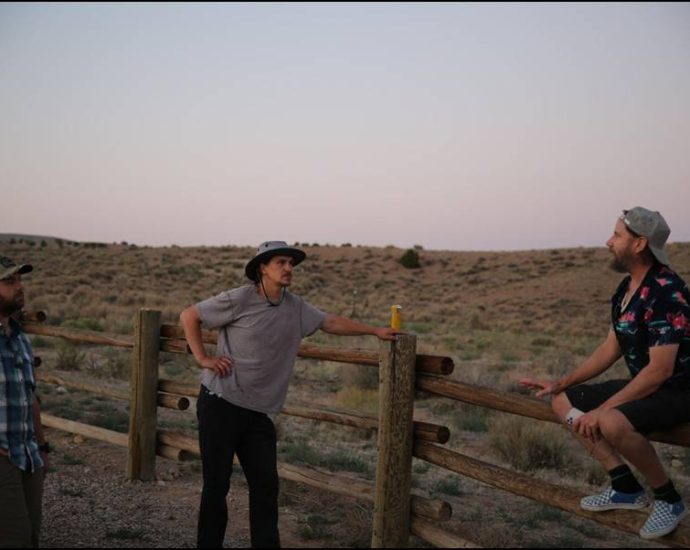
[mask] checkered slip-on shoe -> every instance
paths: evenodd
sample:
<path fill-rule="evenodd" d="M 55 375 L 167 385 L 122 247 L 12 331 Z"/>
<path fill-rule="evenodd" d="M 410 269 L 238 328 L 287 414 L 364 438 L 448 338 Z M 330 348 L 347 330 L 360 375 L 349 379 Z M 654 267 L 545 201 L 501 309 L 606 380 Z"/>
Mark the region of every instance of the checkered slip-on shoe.
<path fill-rule="evenodd" d="M 686 513 L 686 509 L 682 500 L 672 504 L 662 500 L 655 500 L 653 504 L 652 512 L 640 531 L 640 536 L 644 539 L 652 539 L 664 536 L 672 532 L 678 525 Z"/>
<path fill-rule="evenodd" d="M 644 490 L 634 493 L 626 493 L 615 491 L 610 487 L 600 494 L 589 496 L 582 498 L 580 505 L 582 509 L 595 512 L 617 509 L 638 509 L 646 507 L 649 503 Z"/>

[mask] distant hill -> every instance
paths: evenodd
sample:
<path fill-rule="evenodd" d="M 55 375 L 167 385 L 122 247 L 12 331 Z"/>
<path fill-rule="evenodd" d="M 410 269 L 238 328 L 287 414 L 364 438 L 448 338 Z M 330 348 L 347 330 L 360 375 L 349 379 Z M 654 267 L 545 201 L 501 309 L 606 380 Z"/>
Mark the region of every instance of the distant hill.
<path fill-rule="evenodd" d="M 419 344 L 426 353 L 453 355 L 460 359 L 482 358 L 496 360 L 525 359 L 554 348 L 565 348 L 569 357 L 586 355 L 607 331 L 610 320 L 610 297 L 623 276 L 609 269 L 611 254 L 605 247 L 493 252 L 465 252 L 417 250 L 421 267 L 409 270 L 400 263 L 405 250 L 395 247 L 303 246 L 308 259 L 297 268 L 291 290 L 326 312 L 387 324 L 392 304 L 402 304 L 406 328 L 423 335 Z M 165 321 L 176 322 L 182 308 L 229 288 L 248 283 L 243 268 L 254 252 L 251 247 L 143 247 L 121 244 L 61 242 L 24 241 L 0 242 L 0 253 L 35 266 L 25 293 L 31 309 L 44 309 L 53 324 L 68 320 L 100 324 L 108 332 L 130 332 L 132 315 L 141 307 L 161 309 Z M 690 243 L 671 243 L 667 249 L 677 273 L 690 281 Z M 333 346 L 324 335 L 314 336 Z"/>
<path fill-rule="evenodd" d="M 76 242 L 69 239 L 65 239 L 57 237 L 24 234 L 4 233 L 0 233 L 0 242 L 28 242 L 41 243 L 41 241 L 45 241 L 47 243 L 56 243 L 60 241 L 64 243 L 69 243 Z"/>

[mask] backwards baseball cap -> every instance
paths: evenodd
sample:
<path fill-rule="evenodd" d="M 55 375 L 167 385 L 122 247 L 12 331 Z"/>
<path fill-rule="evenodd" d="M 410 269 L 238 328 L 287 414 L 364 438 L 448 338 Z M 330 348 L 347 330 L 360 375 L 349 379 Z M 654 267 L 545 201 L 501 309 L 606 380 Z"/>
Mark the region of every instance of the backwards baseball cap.
<path fill-rule="evenodd" d="M 671 266 L 667 255 L 663 248 L 670 234 L 670 229 L 663 217 L 658 211 L 651 211 L 645 208 L 639 206 L 628 210 L 624 210 L 620 218 L 625 224 L 629 230 L 638 235 L 647 239 L 649 248 L 654 256 L 662 265 Z"/>
<path fill-rule="evenodd" d="M 299 249 L 289 246 L 285 241 L 266 241 L 259 245 L 256 254 L 245 266 L 245 275 L 255 283 L 257 280 L 257 270 L 260 263 L 267 263 L 273 256 L 282 255 L 292 257 L 294 261 L 294 265 L 301 263 L 306 257 L 306 253 Z"/>
<path fill-rule="evenodd" d="M 17 265 L 13 260 L 5 256 L 0 256 L 0 280 L 8 278 L 16 274 L 24 274 L 32 271 L 34 266 L 27 264 Z"/>

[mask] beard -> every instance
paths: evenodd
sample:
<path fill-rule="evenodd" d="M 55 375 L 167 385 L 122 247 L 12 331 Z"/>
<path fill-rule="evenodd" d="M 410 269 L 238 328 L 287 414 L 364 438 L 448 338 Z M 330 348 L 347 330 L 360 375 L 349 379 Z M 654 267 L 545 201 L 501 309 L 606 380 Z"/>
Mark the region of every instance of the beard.
<path fill-rule="evenodd" d="M 631 255 L 628 251 L 624 251 L 617 255 L 612 251 L 613 257 L 610 262 L 609 267 L 614 271 L 618 273 L 628 273 L 629 269 L 632 264 L 632 259 Z"/>
<path fill-rule="evenodd" d="M 4 315 L 9 316 L 21 310 L 24 306 L 24 297 L 23 293 L 21 293 L 8 300 L 9 299 L 0 298 L 0 314 Z"/>

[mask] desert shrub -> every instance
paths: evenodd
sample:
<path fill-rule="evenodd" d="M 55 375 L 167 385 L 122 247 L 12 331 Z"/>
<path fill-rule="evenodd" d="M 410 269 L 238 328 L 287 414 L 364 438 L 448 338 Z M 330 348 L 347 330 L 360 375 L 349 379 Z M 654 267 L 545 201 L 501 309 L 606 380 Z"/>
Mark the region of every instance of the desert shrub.
<path fill-rule="evenodd" d="M 30 339 L 33 349 L 40 348 L 50 348 L 54 346 L 54 343 L 52 339 L 43 337 L 38 335 L 30 335 Z"/>
<path fill-rule="evenodd" d="M 331 519 L 321 514 L 309 514 L 306 518 L 305 522 L 300 526 L 299 533 L 303 540 L 309 540 L 331 537 L 332 535 L 331 530 L 327 527 L 339 523 L 339 520 L 335 519 Z"/>
<path fill-rule="evenodd" d="M 372 474 L 372 462 L 360 456 L 355 451 L 343 449 L 336 449 L 321 457 L 319 461 L 319 465 L 327 468 L 331 471 L 338 471 L 342 470 L 366 474 Z"/>
<path fill-rule="evenodd" d="M 358 455 L 356 451 L 339 448 L 322 453 L 314 449 L 310 444 L 308 439 L 304 437 L 282 440 L 278 446 L 278 451 L 282 458 L 290 463 L 305 464 L 329 469 L 331 471 L 347 471 L 360 473 L 368 477 L 372 475 L 376 463 L 365 457 Z"/>
<path fill-rule="evenodd" d="M 486 316 L 481 315 L 475 311 L 470 318 L 469 326 L 470 330 L 474 331 L 481 330 L 490 330 L 491 325 L 482 318 Z"/>
<path fill-rule="evenodd" d="M 448 478 L 441 479 L 435 482 L 431 490 L 432 495 L 437 496 L 442 495 L 457 496 L 461 496 L 463 492 L 460 480 L 456 477 L 446 477 Z"/>
<path fill-rule="evenodd" d="M 316 466 L 320 463 L 320 458 L 319 453 L 314 450 L 309 444 L 307 440 L 302 438 L 284 440 L 278 444 L 278 451 L 287 462 L 292 463 L 304 464 Z"/>
<path fill-rule="evenodd" d="M 126 412 L 120 411 L 113 407 L 109 407 L 108 410 L 102 411 L 96 411 L 89 415 L 88 423 L 100 427 L 114 431 L 124 433 L 128 431 L 129 423 L 129 416 Z"/>
<path fill-rule="evenodd" d="M 70 342 L 65 341 L 61 341 L 58 345 L 55 368 L 60 370 L 71 371 L 80 370 L 84 363 L 86 358 L 85 352 L 80 351 L 78 346 Z"/>
<path fill-rule="evenodd" d="M 378 390 L 368 389 L 361 389 L 350 386 L 344 388 L 337 393 L 336 398 L 336 402 L 341 406 L 347 408 L 356 409 L 360 411 L 372 413 L 378 411 Z"/>
<path fill-rule="evenodd" d="M 73 328 L 81 330 L 86 330 L 102 332 L 105 330 L 100 320 L 95 319 L 85 318 L 78 318 L 76 319 L 69 319 L 63 322 L 62 326 Z"/>
<path fill-rule="evenodd" d="M 410 269 L 417 268 L 421 268 L 419 254 L 416 250 L 412 249 L 407 249 L 400 258 L 399 261 L 404 267 Z"/>
<path fill-rule="evenodd" d="M 362 365 L 344 365 L 342 368 L 342 381 L 344 386 L 348 387 L 352 387 L 364 390 L 372 390 L 378 388 L 378 369 Z"/>
<path fill-rule="evenodd" d="M 566 435 L 560 427 L 529 419 L 505 415 L 498 415 L 489 422 L 490 445 L 499 456 L 517 470 L 528 471 L 543 468 L 549 468 L 559 470 L 573 466 L 574 461 L 567 443 Z"/>
<path fill-rule="evenodd" d="M 550 338 L 537 337 L 532 340 L 531 343 L 532 346 L 543 347 L 549 347 L 554 346 L 555 341 Z"/>
<path fill-rule="evenodd" d="M 488 409 L 481 407 L 468 405 L 460 403 L 457 406 L 453 414 L 453 419 L 454 427 L 459 430 L 477 433 L 488 431 L 488 424 L 491 413 Z"/>
<path fill-rule="evenodd" d="M 131 376 L 131 352 L 128 350 L 117 348 L 107 348 L 104 350 L 104 354 L 106 361 L 104 370 L 107 376 L 121 380 L 129 380 Z"/>
<path fill-rule="evenodd" d="M 107 347 L 89 355 L 86 368 L 90 376 L 97 378 L 112 378 L 122 380 L 129 380 L 131 375 L 131 353 L 129 350 L 111 347 Z"/>

